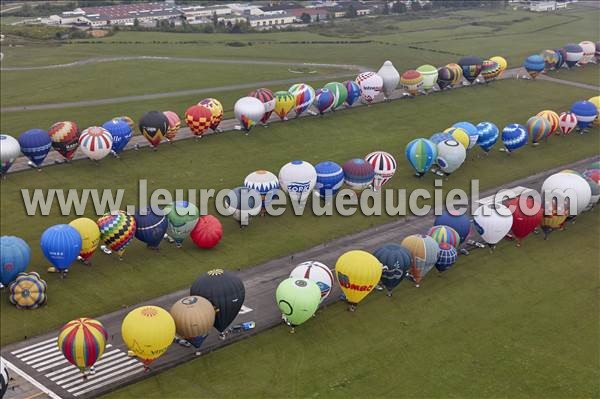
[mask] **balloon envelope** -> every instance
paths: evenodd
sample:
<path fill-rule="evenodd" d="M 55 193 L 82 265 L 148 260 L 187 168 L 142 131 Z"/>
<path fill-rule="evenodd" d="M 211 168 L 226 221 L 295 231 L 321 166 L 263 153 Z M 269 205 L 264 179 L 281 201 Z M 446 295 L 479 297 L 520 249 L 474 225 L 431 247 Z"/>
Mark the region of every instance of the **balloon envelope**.
<path fill-rule="evenodd" d="M 356 191 L 362 191 L 369 187 L 372 183 L 375 175 L 372 165 L 362 158 L 355 158 L 344 163 L 343 167 L 345 183 L 352 189 Z"/>
<path fill-rule="evenodd" d="M 190 233 L 195 226 L 199 217 L 199 209 L 193 204 L 186 201 L 177 201 L 165 207 L 164 212 L 168 222 L 167 233 L 179 246 Z"/>
<path fill-rule="evenodd" d="M 497 143 L 499 135 L 499 130 L 496 125 L 491 122 L 482 122 L 477 125 L 477 127 L 479 134 L 478 143 L 482 150 L 483 150 L 487 153 Z"/>
<path fill-rule="evenodd" d="M 522 147 L 528 143 L 529 137 L 527 129 L 523 126 L 519 124 L 509 124 L 503 129 L 502 134 L 502 140 L 505 147 L 508 152 L 512 152 Z"/>
<path fill-rule="evenodd" d="M 101 239 L 110 250 L 117 252 L 118 256 L 122 256 L 127 246 L 135 236 L 136 226 L 135 218 L 123 211 L 119 211 L 115 213 L 108 213 L 99 218 L 97 222 L 99 229 L 100 229 Z"/>
<path fill-rule="evenodd" d="M 332 106 L 332 110 L 336 109 L 343 105 L 346 101 L 348 96 L 348 92 L 346 86 L 339 82 L 329 82 L 324 87 L 331 91 L 334 97 L 334 102 Z"/>
<path fill-rule="evenodd" d="M 545 67 L 545 63 L 543 57 L 537 54 L 528 56 L 523 64 L 523 66 L 530 76 L 535 79 L 540 73 L 544 71 Z"/>
<path fill-rule="evenodd" d="M 279 180 L 281 188 L 284 192 L 287 192 L 292 200 L 301 203 L 305 202 L 316 184 L 317 174 L 315 168 L 308 162 L 300 160 L 295 160 L 281 167 L 279 174 Z"/>
<path fill-rule="evenodd" d="M 297 117 L 309 109 L 315 99 L 315 90 L 309 85 L 302 83 L 291 85 L 288 91 L 294 96 L 295 100 L 295 112 Z"/>
<path fill-rule="evenodd" d="M 207 129 L 212 126 L 215 126 L 214 115 L 212 111 L 207 106 L 198 104 L 190 106 L 186 111 L 184 115 L 185 121 L 187 125 L 195 136 L 202 136 Z M 258 100 L 254 99 L 255 100 L 259 102 Z"/>
<path fill-rule="evenodd" d="M 437 216 L 434 222 L 434 226 L 440 226 L 438 225 L 448 226 L 452 228 L 459 234 L 460 240 L 457 247 L 464 243 L 468 237 L 470 232 L 471 223 L 469 218 L 466 213 L 461 214 L 461 213 L 453 211 L 452 212 L 445 209 L 442 214 Z"/>
<path fill-rule="evenodd" d="M 187 296 L 177 301 L 170 309 L 170 313 L 175 323 L 177 334 L 192 344 L 194 347 L 199 348 L 207 336 L 214 323 L 215 317 L 215 310 L 212 304 L 206 299 L 200 296 Z"/>
<path fill-rule="evenodd" d="M 328 296 L 333 286 L 333 275 L 330 269 L 323 263 L 316 261 L 306 261 L 296 266 L 290 274 L 290 277 L 295 278 L 304 278 L 315 282 L 320 290 L 320 302 L 324 301 Z"/>
<path fill-rule="evenodd" d="M 381 279 L 381 284 L 390 292 L 405 278 L 413 262 L 412 255 L 407 249 L 397 244 L 387 244 L 376 249 L 373 254 L 382 265 L 383 267 Z"/>
<path fill-rule="evenodd" d="M 190 234 L 192 240 L 199 248 L 208 249 L 215 247 L 221 241 L 223 234 L 223 228 L 221 222 L 215 217 L 211 215 L 207 215 L 199 218 L 198 222 Z"/>
<path fill-rule="evenodd" d="M 31 250 L 28 244 L 21 238 L 13 236 L 2 236 L 0 239 L 0 282 L 6 286 L 14 280 L 19 273 L 25 272 L 29 264 L 31 257 Z"/>
<path fill-rule="evenodd" d="M 260 120 L 263 124 L 268 122 L 269 119 L 275 108 L 276 104 L 276 99 L 272 91 L 268 89 L 264 88 L 260 88 L 251 92 L 248 96 L 256 98 L 262 102 L 264 108 L 264 112 Z"/>
<path fill-rule="evenodd" d="M 81 250 L 82 244 L 82 240 L 78 231 L 74 228 L 66 224 L 59 224 L 50 227 L 44 231 L 40 240 L 40 244 L 43 254 L 52 265 L 57 269 L 61 271 L 68 269 L 77 258 Z"/>
<path fill-rule="evenodd" d="M 372 255 L 367 252 L 360 250 L 353 250 L 343 254 L 338 258 L 335 268 L 337 280 L 348 302 L 352 304 L 357 304 L 369 294 L 381 278 L 382 266 L 380 262 Z"/>
<path fill-rule="evenodd" d="M 277 305 L 286 321 L 294 326 L 302 324 L 311 318 L 318 308 L 321 298 L 321 291 L 314 281 L 304 278 L 291 277 L 282 281 L 278 286 L 276 292 L 276 299 Z"/>
<path fill-rule="evenodd" d="M 363 72 L 358 75 L 356 79 L 356 83 L 360 88 L 361 96 L 365 102 L 370 103 L 382 92 L 383 88 L 383 79 L 378 75 L 374 72 Z"/>
<path fill-rule="evenodd" d="M 20 156 L 21 152 L 20 145 L 16 139 L 11 136 L 2 134 L 0 137 L 0 174 L 5 174 L 10 168 L 16 159 Z"/>
<path fill-rule="evenodd" d="M 48 131 L 48 134 L 52 142 L 52 147 L 66 159 L 71 161 L 79 145 L 79 129 L 76 122 L 66 121 L 64 122 L 58 122 L 52 125 Z"/>
<path fill-rule="evenodd" d="M 393 94 L 400 80 L 400 76 L 399 73 L 393 65 L 391 61 L 386 60 L 377 73 L 381 77 L 383 82 L 382 87 L 383 92 L 386 98 L 390 98 Z"/>
<path fill-rule="evenodd" d="M 112 134 L 104 128 L 96 126 L 92 126 L 82 131 L 79 140 L 79 144 L 82 151 L 86 156 L 92 160 L 97 161 L 102 159 L 111 153 L 113 142 Z"/>
<path fill-rule="evenodd" d="M 448 139 L 437 144 L 437 154 L 436 163 L 443 172 L 448 175 L 457 170 L 464 162 L 466 158 L 466 151 L 464 147 L 454 139 Z"/>
<path fill-rule="evenodd" d="M 75 229 L 80 234 L 82 241 L 82 246 L 79 255 L 83 261 L 87 261 L 91 258 L 98 246 L 100 239 L 100 231 L 96 222 L 88 218 L 83 217 L 73 220 L 68 224 Z"/>
<path fill-rule="evenodd" d="M 570 111 L 577 117 L 577 126 L 581 129 L 585 129 L 597 118 L 598 114 L 598 109 L 592 102 L 588 101 L 579 101 L 572 104 Z"/>
<path fill-rule="evenodd" d="M 464 78 L 471 83 L 476 80 L 480 73 L 482 68 L 483 61 L 481 58 L 474 56 L 468 56 L 461 58 L 458 62 L 462 70 Z"/>
<path fill-rule="evenodd" d="M 407 159 L 409 163 L 416 171 L 417 175 L 421 176 L 429 170 L 437 157 L 437 146 L 429 140 L 423 138 L 419 138 L 412 141 L 406 146 L 405 153 Z"/>
<path fill-rule="evenodd" d="M 9 301 L 19 309 L 35 309 L 45 304 L 47 300 L 46 289 L 47 291 L 47 284 L 44 280 L 40 278 L 39 274 L 35 272 L 28 273 L 19 273 L 13 282 L 9 286 Z"/>
<path fill-rule="evenodd" d="M 257 122 L 261 120 L 265 113 L 265 106 L 261 101 L 253 97 L 243 97 L 236 101 L 234 108 L 234 113 L 236 118 L 240 123 L 243 130 L 247 132 L 251 130 Z"/>
<path fill-rule="evenodd" d="M 51 148 L 51 140 L 47 131 L 40 129 L 31 129 L 21 134 L 18 139 L 21 152 L 32 162 L 37 166 L 40 166 L 43 162 Z"/>
<path fill-rule="evenodd" d="M 157 147 L 166 136 L 169 126 L 169 121 L 162 111 L 149 111 L 142 116 L 138 122 L 138 126 L 140 131 L 148 141 L 152 147 Z"/>
<path fill-rule="evenodd" d="M 512 224 L 511 229 L 513 236 L 517 238 L 520 241 L 534 231 L 541 223 L 543 215 L 543 209 L 541 205 L 531 197 L 525 198 L 517 197 L 504 202 L 505 204 L 512 212 Z"/>
<path fill-rule="evenodd" d="M 438 72 L 437 68 L 428 64 L 426 64 L 421 66 L 416 69 L 417 72 L 421 73 L 423 80 L 423 90 L 431 90 L 435 84 L 438 78 Z"/>
<path fill-rule="evenodd" d="M 121 119 L 113 119 L 106 122 L 101 127 L 105 129 L 111 134 L 112 138 L 112 151 L 118 154 L 123 151 L 133 135 L 133 131 L 130 126 L 127 122 Z"/>
<path fill-rule="evenodd" d="M 57 341 L 59 349 L 67 361 L 77 367 L 83 372 L 93 366 L 103 355 L 108 337 L 107 331 L 99 321 L 89 318 L 79 318 L 69 322 L 63 326 L 59 332 Z"/>
<path fill-rule="evenodd" d="M 512 224 L 512 216 L 510 210 L 503 205 L 499 204 L 487 204 L 479 207 L 474 214 L 473 221 L 475 228 L 485 242 L 491 246 L 495 245 L 507 235 L 511 228 Z"/>
<path fill-rule="evenodd" d="M 418 285 L 435 264 L 437 262 L 439 253 L 439 245 L 434 239 L 429 236 L 421 235 L 410 235 L 402 240 L 401 245 L 407 249 L 411 253 L 413 261 L 411 265 L 411 273 L 417 285 Z"/>
<path fill-rule="evenodd" d="M 274 112 L 276 113 L 281 120 L 287 119 L 287 116 L 291 110 L 293 110 L 295 106 L 295 98 L 292 94 L 287 91 L 279 91 L 275 93 L 276 101 Z"/>
<path fill-rule="evenodd" d="M 330 197 L 336 194 L 342 186 L 344 181 L 344 173 L 342 167 L 333 161 L 323 161 L 314 166 L 317 175 L 315 189 L 321 197 Z"/>
<path fill-rule="evenodd" d="M 343 83 L 346 88 L 348 95 L 347 93 L 346 103 L 350 106 L 352 106 L 357 99 L 360 98 L 361 94 L 361 90 L 359 85 L 354 81 L 345 81 Z"/>
<path fill-rule="evenodd" d="M 373 182 L 373 187 L 376 192 L 393 177 L 397 168 L 397 163 L 394 157 L 389 153 L 382 151 L 376 151 L 370 153 L 365 156 L 365 160 L 372 166 L 375 174 Z"/>
<path fill-rule="evenodd" d="M 137 308 L 128 313 L 122 322 L 121 331 L 122 338 L 128 349 L 146 365 L 148 365 L 165 353 L 173 341 L 176 331 L 175 323 L 171 315 L 165 310 L 156 306 L 145 305 Z"/>
<path fill-rule="evenodd" d="M 163 212 L 158 214 L 153 212 L 151 208 L 147 207 L 144 212 L 136 211 L 134 217 L 136 225 L 135 233 L 135 237 L 139 240 L 145 243 L 152 248 L 157 248 L 163 239 L 168 227 L 168 222 Z"/>
<path fill-rule="evenodd" d="M 203 106 L 207 108 L 211 111 L 211 118 L 210 127 L 212 130 L 216 130 L 223 118 L 224 112 L 222 104 L 216 99 L 212 98 L 206 98 L 202 100 L 197 104 Z"/>

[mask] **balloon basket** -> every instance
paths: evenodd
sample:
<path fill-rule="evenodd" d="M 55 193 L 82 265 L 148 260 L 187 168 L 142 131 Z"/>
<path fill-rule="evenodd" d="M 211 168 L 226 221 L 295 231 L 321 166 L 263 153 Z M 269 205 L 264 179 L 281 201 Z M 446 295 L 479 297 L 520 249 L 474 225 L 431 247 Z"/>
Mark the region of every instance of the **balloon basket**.
<path fill-rule="evenodd" d="M 348 309 L 349 312 L 355 312 L 356 310 L 356 304 L 349 304 Z"/>
<path fill-rule="evenodd" d="M 291 327 L 289 331 L 290 334 L 294 334 L 295 332 L 295 327 Z"/>

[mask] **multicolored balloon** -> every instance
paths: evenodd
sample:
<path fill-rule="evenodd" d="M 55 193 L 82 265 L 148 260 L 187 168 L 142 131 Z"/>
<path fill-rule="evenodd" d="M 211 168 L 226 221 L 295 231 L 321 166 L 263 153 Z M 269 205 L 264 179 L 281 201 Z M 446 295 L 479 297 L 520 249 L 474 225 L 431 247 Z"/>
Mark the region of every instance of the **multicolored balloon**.
<path fill-rule="evenodd" d="M 451 85 L 456 86 L 462 83 L 463 75 L 463 70 L 461 66 L 455 63 L 450 63 L 445 66 L 451 71 L 451 74 L 452 78 Z"/>
<path fill-rule="evenodd" d="M 493 146 L 497 143 L 499 135 L 499 130 L 496 125 L 491 122 L 482 122 L 477 125 L 477 127 L 479 134 L 478 144 L 482 150 L 488 153 Z"/>
<path fill-rule="evenodd" d="M 46 291 L 47 289 L 47 283 L 42 279 L 38 273 L 34 272 L 27 273 L 19 273 L 14 280 L 9 286 L 9 301 L 19 309 L 35 309 L 47 303 L 47 299 Z"/>
<path fill-rule="evenodd" d="M 344 180 L 344 173 L 342 167 L 338 164 L 332 161 L 323 161 L 314 166 L 317 175 L 315 189 L 320 197 L 330 198 L 336 194 L 342 187 Z"/>
<path fill-rule="evenodd" d="M 458 142 L 467 150 L 468 150 L 472 140 L 467 132 L 463 129 L 459 127 L 450 127 L 443 131 L 450 135 L 452 139 Z"/>
<path fill-rule="evenodd" d="M 163 354 L 164 354 L 172 343 L 175 337 L 176 329 L 175 323 L 171 315 L 165 310 L 156 306 L 145 305 L 137 308 L 128 313 L 123 320 L 121 327 L 121 334 L 124 342 L 127 347 L 146 367 Z"/>
<path fill-rule="evenodd" d="M 576 66 L 578 62 L 582 59 L 583 55 L 583 49 L 577 44 L 568 44 L 563 47 L 566 54 L 565 61 L 567 67 L 571 68 Z"/>
<path fill-rule="evenodd" d="M 96 222 L 88 218 L 83 217 L 70 221 L 69 225 L 75 229 L 81 235 L 82 244 L 79 256 L 84 263 L 89 264 L 91 258 L 99 245 L 100 239 L 100 231 Z"/>
<path fill-rule="evenodd" d="M 342 106 L 346 101 L 348 96 L 348 92 L 346 86 L 339 82 L 330 82 L 325 85 L 324 88 L 329 89 L 333 93 L 334 97 L 334 102 L 331 109 L 334 111 L 338 108 Z"/>
<path fill-rule="evenodd" d="M 256 190 L 261 195 L 263 207 L 269 204 L 272 200 L 277 190 L 279 190 L 280 186 L 278 177 L 271 172 L 264 170 L 258 170 L 248 175 L 244 180 L 244 186 L 250 189 Z"/>
<path fill-rule="evenodd" d="M 111 250 L 116 252 L 121 259 L 127 246 L 135 236 L 136 226 L 135 218 L 124 211 L 120 211 L 112 214 L 108 213 L 98 219 L 97 223 L 101 234 L 101 241 Z"/>
<path fill-rule="evenodd" d="M 45 257 L 58 271 L 63 271 L 67 270 L 79 255 L 82 247 L 82 239 L 78 231 L 70 225 L 64 224 L 57 224 L 45 230 L 40 239 L 40 246 Z"/>
<path fill-rule="evenodd" d="M 326 88 L 322 88 L 317 90 L 315 94 L 315 99 L 314 104 L 320 115 L 323 115 L 325 112 L 330 110 L 334 104 L 334 95 L 330 90 Z"/>
<path fill-rule="evenodd" d="M 378 191 L 384 185 L 394 176 L 397 168 L 397 163 L 394 157 L 389 153 L 382 151 L 376 151 L 370 153 L 365 156 L 365 160 L 373 167 L 374 172 L 373 187 L 374 191 Z"/>
<path fill-rule="evenodd" d="M 452 127 L 461 129 L 466 132 L 469 138 L 469 142 L 467 150 L 471 150 L 477 143 L 479 139 L 479 131 L 476 126 L 471 123 L 466 121 L 454 123 Z"/>
<path fill-rule="evenodd" d="M 488 83 L 498 77 L 501 71 L 500 65 L 496 61 L 490 60 L 484 60 L 482 64 L 481 75 L 486 83 Z"/>
<path fill-rule="evenodd" d="M 490 60 L 496 62 L 499 66 L 500 70 L 498 76 L 499 77 L 501 77 L 505 70 L 507 69 L 508 65 L 506 59 L 500 56 L 494 56 L 490 58 Z"/>
<path fill-rule="evenodd" d="M 72 159 L 79 145 L 79 129 L 76 122 L 68 121 L 58 122 L 52 125 L 48 131 L 48 134 L 52 142 L 52 147 L 64 157 L 68 162 Z"/>
<path fill-rule="evenodd" d="M 423 78 L 420 72 L 413 70 L 408 70 L 403 73 L 400 78 L 400 82 L 404 90 L 412 96 L 416 96 L 420 92 L 423 87 Z"/>
<path fill-rule="evenodd" d="M 163 113 L 167 119 L 168 123 L 167 132 L 165 136 L 168 141 L 170 142 L 174 141 L 177 134 L 181 126 L 181 120 L 179 116 L 175 112 L 171 111 L 164 111 Z M 212 120 L 211 123 L 212 125 Z"/>
<path fill-rule="evenodd" d="M 546 118 L 539 116 L 534 116 L 529 118 L 526 124 L 528 132 L 534 146 L 538 145 L 541 141 L 546 140 L 550 133 L 551 128 L 551 124 Z"/>
<path fill-rule="evenodd" d="M 368 104 L 374 101 L 375 98 L 382 92 L 383 88 L 383 79 L 378 75 L 374 72 L 363 72 L 358 75 L 355 81 L 360 88 L 361 94 L 362 99 Z"/>
<path fill-rule="evenodd" d="M 557 65 L 559 61 L 560 54 L 556 52 L 557 51 L 550 49 L 548 49 L 543 51 L 540 55 L 541 56 L 543 60 L 545 65 L 544 66 L 546 71 L 557 69 Z"/>
<path fill-rule="evenodd" d="M 202 100 L 197 104 L 203 106 L 207 108 L 211 111 L 211 120 L 210 127 L 213 131 L 217 131 L 219 125 L 223 118 L 224 114 L 224 110 L 222 105 L 217 99 L 211 98 L 206 98 Z"/>
<path fill-rule="evenodd" d="M 354 103 L 361 95 L 361 91 L 360 86 L 354 81 L 351 80 L 343 82 L 343 84 L 346 88 L 347 92 L 346 104 L 351 107 Z"/>
<path fill-rule="evenodd" d="M 527 129 L 523 126 L 519 124 L 509 124 L 503 129 L 502 134 L 502 140 L 505 147 L 508 152 L 512 152 L 526 145 L 529 139 L 528 133 Z"/>
<path fill-rule="evenodd" d="M 546 119 L 550 122 L 550 131 L 548 135 L 548 137 L 554 133 L 555 132 L 556 132 L 559 126 L 559 115 L 555 112 L 551 110 L 544 110 L 535 115 L 542 117 Z"/>
<path fill-rule="evenodd" d="M 301 263 L 294 268 L 290 274 L 290 278 L 304 278 L 315 282 L 319 288 L 321 293 L 320 302 L 323 302 L 329 295 L 333 286 L 333 275 L 330 269 L 323 263 L 316 261 L 307 261 L 302 263 Z"/>
<path fill-rule="evenodd" d="M 190 129 L 192 133 L 196 136 L 201 137 L 207 129 L 214 125 L 214 119 L 213 112 L 207 106 L 203 105 L 191 105 L 185 112 L 184 117 L 186 124 Z M 259 100 L 253 99 L 257 101 Z"/>
<path fill-rule="evenodd" d="M 287 91 L 277 91 L 275 94 L 276 102 L 274 111 L 277 116 L 282 120 L 287 120 L 287 115 L 294 109 L 295 105 L 295 98 L 292 94 Z"/>
<path fill-rule="evenodd" d="M 579 62 L 582 65 L 584 65 L 594 61 L 594 59 L 596 47 L 594 43 L 590 41 L 583 41 L 579 43 L 579 45 L 583 51 L 583 55 Z"/>
<path fill-rule="evenodd" d="M 409 163 L 415 170 L 417 176 L 421 177 L 430 169 L 437 157 L 437 146 L 429 140 L 422 138 L 414 139 L 406 146 L 405 153 L 407 159 Z"/>
<path fill-rule="evenodd" d="M 437 262 L 435 264 L 436 269 L 440 272 L 444 272 L 454 265 L 457 259 L 458 255 L 456 248 L 446 243 L 443 242 L 439 244 L 439 249 L 440 249 Z"/>
<path fill-rule="evenodd" d="M 595 105 L 597 109 L 598 113 L 598 115 L 594 121 L 593 120 L 593 125 L 598 126 L 600 126 L 600 96 L 595 96 L 590 98 L 589 97 L 588 101 Z"/>
<path fill-rule="evenodd" d="M 109 131 L 104 128 L 96 126 L 92 126 L 82 131 L 79 140 L 79 144 L 82 151 L 87 157 L 94 161 L 98 161 L 104 158 L 111 153 L 113 141 L 112 136 Z"/>
<path fill-rule="evenodd" d="M 135 233 L 135 237 L 142 242 L 146 243 L 149 248 L 158 249 L 159 245 L 163 239 L 168 227 L 168 222 L 163 212 L 156 213 L 148 206 L 143 212 L 140 210 L 136 211 L 134 217 L 136 225 Z"/>
<path fill-rule="evenodd" d="M 577 116 L 571 112 L 564 112 L 560 114 L 559 119 L 558 125 L 563 135 L 568 135 L 576 128 L 578 123 Z"/>
<path fill-rule="evenodd" d="M 169 122 L 166 116 L 161 111 L 149 111 L 142 116 L 138 122 L 138 127 L 140 131 L 148 141 L 152 147 L 156 148 L 165 137 L 169 128 Z"/>
<path fill-rule="evenodd" d="M 261 123 L 266 124 L 270 118 L 275 108 L 276 104 L 276 99 L 272 91 L 268 89 L 264 88 L 260 88 L 253 91 L 247 96 L 256 98 L 262 102 L 264 107 L 264 113 L 260 120 Z"/>
<path fill-rule="evenodd" d="M 261 101 L 256 98 L 247 96 L 249 97 L 244 97 L 237 100 L 234 106 L 234 113 L 236 118 L 240 123 L 242 128 L 247 134 L 255 125 L 255 124 L 263 118 L 265 113 L 265 107 L 262 101 Z"/>
<path fill-rule="evenodd" d="M 344 174 L 344 181 L 354 191 L 360 192 L 372 185 L 375 174 L 374 170 L 371 164 L 364 159 L 360 158 L 348 160 L 342 167 Z"/>
<path fill-rule="evenodd" d="M 14 162 L 21 154 L 21 150 L 19 142 L 11 136 L 2 134 L 0 136 L 0 175 L 6 174 Z"/>
<path fill-rule="evenodd" d="M 0 282 L 5 286 L 12 282 L 19 273 L 25 272 L 29 264 L 31 257 L 31 249 L 27 243 L 21 238 L 13 236 L 2 236 L 0 239 Z"/>
<path fill-rule="evenodd" d="M 538 75 L 544 71 L 545 67 L 545 63 L 543 57 L 537 54 L 533 54 L 526 58 L 523 65 L 524 68 L 528 73 L 532 79 L 535 79 Z"/>
<path fill-rule="evenodd" d="M 37 168 L 43 163 L 52 146 L 51 140 L 47 131 L 40 129 L 31 129 L 21 134 L 18 139 L 21 151 Z"/>
<path fill-rule="evenodd" d="M 133 135 L 133 131 L 130 126 L 127 122 L 121 119 L 113 119 L 106 122 L 101 127 L 109 132 L 112 138 L 112 153 L 118 154 L 123 151 Z"/>
<path fill-rule="evenodd" d="M 299 83 L 291 86 L 288 90 L 295 98 L 295 108 L 294 108 L 297 118 L 303 113 L 309 109 L 315 99 L 315 90 L 311 86 L 304 83 Z"/>
<path fill-rule="evenodd" d="M 464 213 L 460 213 L 444 209 L 442 214 L 437 216 L 434 222 L 434 226 L 440 226 L 438 225 L 448 226 L 454 229 L 458 233 L 460 238 L 460 242 L 456 248 L 466 241 L 470 233 L 471 223 L 469 217 Z"/>
<path fill-rule="evenodd" d="M 461 67 L 463 74 L 464 78 L 471 84 L 476 80 L 480 73 L 482 68 L 483 62 L 481 58 L 474 56 L 467 56 L 462 58 L 458 61 L 458 65 Z"/>
<path fill-rule="evenodd" d="M 83 373 L 89 370 L 102 356 L 105 350 L 108 338 L 108 334 L 101 322 L 90 318 L 78 318 L 67 323 L 60 329 L 57 341 L 58 347 L 61 352 L 67 361 L 77 367 Z"/>
<path fill-rule="evenodd" d="M 423 80 L 423 86 L 422 88 L 426 91 L 432 90 L 438 78 L 438 72 L 437 68 L 428 64 L 426 64 L 421 66 L 416 69 L 417 72 L 421 73 Z"/>
<path fill-rule="evenodd" d="M 434 266 L 438 259 L 439 251 L 439 245 L 434 239 L 429 236 L 421 235 L 411 235 L 405 238 L 400 244 L 407 249 L 411 253 L 413 261 L 411 265 L 411 274 L 414 279 L 416 286 L 419 287 L 420 283 L 425 276 Z"/>
<path fill-rule="evenodd" d="M 592 102 L 588 101 L 579 101 L 572 104 L 570 112 L 574 114 L 577 118 L 577 125 L 580 130 L 587 129 L 594 121 L 598 116 L 598 109 Z"/>
<path fill-rule="evenodd" d="M 377 73 L 381 77 L 383 81 L 382 89 L 386 100 L 390 99 L 394 93 L 397 87 L 400 80 L 400 76 L 399 73 L 393 65 L 391 61 L 386 60 Z"/>
<path fill-rule="evenodd" d="M 445 243 L 453 247 L 458 248 L 461 243 L 461 238 L 457 231 L 453 228 L 449 226 L 443 225 L 435 225 L 429 229 L 427 235 L 431 237 L 439 244 Z"/>
<path fill-rule="evenodd" d="M 554 50 L 558 56 L 558 60 L 555 69 L 558 70 L 564 66 L 565 68 L 566 66 L 566 58 L 567 54 L 565 49 L 563 48 L 556 48 L 558 49 L 554 49 Z"/>

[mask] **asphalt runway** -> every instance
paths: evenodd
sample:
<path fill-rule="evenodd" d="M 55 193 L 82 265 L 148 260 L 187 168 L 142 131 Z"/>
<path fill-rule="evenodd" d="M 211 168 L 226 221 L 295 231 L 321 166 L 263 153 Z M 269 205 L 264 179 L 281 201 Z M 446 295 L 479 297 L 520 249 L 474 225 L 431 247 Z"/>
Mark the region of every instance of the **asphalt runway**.
<path fill-rule="evenodd" d="M 175 301 L 189 294 L 188 290 L 182 290 L 137 305 L 125 308 L 98 318 L 109 332 L 109 347 L 96 365 L 96 373 L 84 380 L 77 369 L 63 358 L 56 346 L 57 330 L 4 347 L 1 351 L 3 359 L 8 360 L 12 375 L 15 367 L 37 385 L 36 397 L 65 398 L 84 398 L 95 397 L 128 384 L 136 382 L 197 357 L 195 348 L 188 348 L 175 344 L 145 372 L 143 366 L 138 360 L 128 357 L 120 335 L 121 321 L 129 311 L 138 306 L 150 304 L 169 309 Z M 203 356 L 215 350 L 271 328 L 288 328 L 281 323 L 281 315 L 275 304 L 274 293 L 279 282 L 288 277 L 294 266 L 306 260 L 318 260 L 333 268 L 337 258 L 347 250 L 360 249 L 371 251 L 388 242 L 399 242 L 400 238 L 412 234 L 425 232 L 433 223 L 433 216 L 420 217 L 408 217 L 354 234 L 330 241 L 304 251 L 273 260 L 237 273 L 243 279 L 246 289 L 246 298 L 243 311 L 232 324 L 250 321 L 256 322 L 256 329 L 231 335 L 224 341 L 218 339 L 216 330 L 212 331 L 201 349 Z M 567 168 L 581 171 L 589 163 L 600 159 L 596 156 L 570 164 L 560 166 L 529 177 L 512 182 L 481 194 L 482 198 L 495 193 L 499 190 L 521 186 L 539 190 L 544 179 L 551 174 Z M 6 399 L 23 399 L 28 398 L 21 392 L 31 392 L 33 388 L 7 392 Z M 339 289 L 335 286 L 324 306 L 339 300 Z M 377 291 L 370 295 L 383 295 Z"/>

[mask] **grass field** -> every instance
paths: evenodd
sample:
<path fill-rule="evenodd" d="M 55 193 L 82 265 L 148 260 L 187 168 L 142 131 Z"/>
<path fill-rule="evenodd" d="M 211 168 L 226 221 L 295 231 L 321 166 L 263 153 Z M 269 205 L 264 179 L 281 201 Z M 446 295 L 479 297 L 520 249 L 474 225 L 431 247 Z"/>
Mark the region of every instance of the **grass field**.
<path fill-rule="evenodd" d="M 600 64 L 589 64 L 585 66 L 573 69 L 562 69 L 559 71 L 552 71 L 548 73 L 548 76 L 559 79 L 577 82 L 584 83 L 600 87 Z"/>
<path fill-rule="evenodd" d="M 80 315 L 93 316 L 185 287 L 201 272 L 218 265 L 234 268 L 243 268 L 390 220 L 390 217 L 331 217 L 326 224 L 312 216 L 294 217 L 289 213 L 279 219 L 267 218 L 254 220 L 249 228 L 241 231 L 232 219 L 223 219 L 225 239 L 214 251 L 199 251 L 188 241 L 181 250 L 164 244 L 161 251 L 148 256 L 148 250 L 138 241 L 128 248 L 123 262 L 97 254 L 92 268 L 74 265 L 68 279 L 62 280 L 45 272 L 48 263 L 43 259 L 38 242 L 41 232 L 52 224 L 69 222 L 73 217 L 60 216 L 55 206 L 50 216 L 26 217 L 20 194 L 21 189 L 76 188 L 123 188 L 125 204 L 136 204 L 138 178 L 148 178 L 149 189 L 225 188 L 239 186 L 247 174 L 262 167 L 275 172 L 291 159 L 304 159 L 314 164 L 326 158 L 341 162 L 381 148 L 397 156 L 400 168 L 388 186 L 399 188 L 432 187 L 433 177 L 415 180 L 403 158 L 404 147 L 410 139 L 440 131 L 458 120 L 490 120 L 501 127 L 512 122 L 522 122 L 541 109 L 565 110 L 575 100 L 591 97 L 592 91 L 540 81 L 533 82 L 512 80 L 460 90 L 330 114 L 322 118 L 310 118 L 254 129 L 250 136 L 232 133 L 207 138 L 197 143 L 189 141 L 161 147 L 157 153 L 147 150 L 124 153 L 121 160 L 105 159 L 98 166 L 88 161 L 10 175 L 1 185 L 0 227 L 4 234 L 22 236 L 33 248 L 31 270 L 40 271 L 50 284 L 49 306 L 34 312 L 21 312 L 9 305 L 5 294 L 2 299 L 2 345 L 40 333 Z M 466 187 L 470 178 L 480 178 L 483 190 L 551 167 L 597 154 L 599 135 L 594 131 L 588 135 L 554 139 L 537 148 L 525 148 L 510 156 L 494 150 L 487 159 L 472 159 L 449 179 L 451 187 Z M 96 218 L 88 207 L 87 217 Z"/>
<path fill-rule="evenodd" d="M 370 294 L 355 313 L 348 313 L 342 303 L 328 307 L 290 336 L 287 328 L 281 326 L 105 396 L 110 399 L 125 398 L 200 398 L 237 396 L 241 393 L 247 397 L 309 397 L 502 398 L 591 398 L 600 396 L 599 328 L 597 236 L 600 232 L 597 210 L 582 216 L 565 231 L 553 233 L 549 241 L 544 241 L 540 235 L 528 237 L 520 249 L 510 242 L 502 242 L 493 254 L 485 250 L 476 250 L 467 257 L 460 257 L 454 268 L 442 275 L 432 270 L 418 290 L 404 281 L 391 299 L 378 292 Z M 577 257 L 564 248 L 581 248 Z"/>

